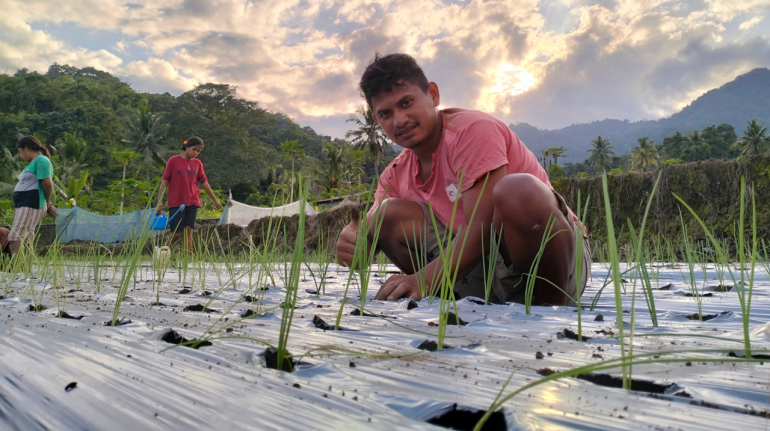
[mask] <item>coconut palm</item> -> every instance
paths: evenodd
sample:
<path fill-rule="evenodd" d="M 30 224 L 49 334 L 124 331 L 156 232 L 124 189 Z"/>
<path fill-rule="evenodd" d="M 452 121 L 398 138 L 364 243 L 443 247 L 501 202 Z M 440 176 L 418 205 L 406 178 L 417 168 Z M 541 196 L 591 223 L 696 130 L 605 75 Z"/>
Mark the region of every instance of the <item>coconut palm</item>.
<path fill-rule="evenodd" d="M 753 119 L 749 123 L 748 127 L 744 130 L 743 135 L 733 144 L 733 148 L 743 149 L 741 155 L 753 155 L 760 154 L 764 150 L 763 145 L 767 143 L 769 139 L 764 135 L 767 131 L 767 127 L 764 127 L 763 124 L 759 124 L 757 120 Z"/>
<path fill-rule="evenodd" d="M 294 162 L 295 158 L 301 158 L 304 154 L 304 150 L 302 149 L 302 145 L 297 139 L 292 141 L 287 141 L 280 144 L 280 148 L 283 155 L 291 159 L 291 164 L 292 166 L 290 183 L 291 187 L 290 198 L 290 202 L 293 202 L 293 194 L 295 181 L 294 172 L 295 167 Z"/>
<path fill-rule="evenodd" d="M 548 166 L 549 158 L 551 156 L 550 149 L 551 151 L 550 147 L 549 149 L 542 150 L 541 155 L 541 159 L 543 167 L 543 168 L 547 170 Z"/>
<path fill-rule="evenodd" d="M 126 132 L 127 139 L 122 141 L 132 146 L 132 150 L 139 156 L 135 163 L 140 163 L 146 166 L 146 179 L 150 180 L 150 168 L 154 162 L 165 164 L 165 160 L 163 156 L 164 148 L 159 144 L 165 137 L 169 129 L 169 124 L 161 123 L 162 116 L 152 114 L 149 108 L 140 108 L 137 115 L 130 121 L 129 126 Z"/>
<path fill-rule="evenodd" d="M 325 162 L 317 161 L 314 171 L 314 175 L 316 183 L 328 190 L 335 188 L 340 188 L 343 184 L 344 179 L 346 175 L 346 152 L 344 146 L 336 146 L 331 143 L 325 143 L 322 152 Z"/>
<path fill-rule="evenodd" d="M 102 158 L 99 154 L 93 152 L 89 154 L 89 147 L 85 140 L 78 137 L 76 133 L 65 133 L 63 138 L 55 147 L 59 163 L 55 163 L 56 169 L 56 174 L 63 184 L 67 184 L 73 179 L 78 179 L 82 177 L 85 172 L 100 168 L 99 163 Z M 85 190 L 89 189 L 87 184 Z"/>
<path fill-rule="evenodd" d="M 588 163 L 601 169 L 603 169 L 612 164 L 612 159 L 615 155 L 614 151 L 612 150 L 614 147 L 609 140 L 599 136 L 591 141 L 592 149 L 587 151 L 590 155 L 588 159 Z"/>
<path fill-rule="evenodd" d="M 645 136 L 637 139 L 639 146 L 631 149 L 632 159 L 632 165 L 636 168 L 640 168 L 643 172 L 647 167 L 649 165 L 657 165 L 659 156 L 657 147 L 654 145 L 654 141 Z"/>
<path fill-rule="evenodd" d="M 379 124 L 374 120 L 372 111 L 367 106 L 356 111 L 357 115 L 351 114 L 346 121 L 346 123 L 353 123 L 358 129 L 348 131 L 345 136 L 353 146 L 359 149 L 366 148 L 370 153 L 374 162 L 375 176 L 379 179 L 379 159 L 385 148 L 390 147 L 390 142 L 385 136 Z"/>
<path fill-rule="evenodd" d="M 703 143 L 703 138 L 701 134 L 698 130 L 693 130 L 692 132 L 688 133 L 685 135 L 685 139 L 688 143 L 688 147 L 695 147 Z"/>
<path fill-rule="evenodd" d="M 563 147 L 552 147 L 554 148 L 549 148 L 548 151 L 550 155 L 553 159 L 553 165 L 559 164 L 558 163 L 558 157 L 563 157 L 566 153 L 567 149 Z"/>
<path fill-rule="evenodd" d="M 112 160 L 123 168 L 122 178 L 122 182 L 125 183 L 126 177 L 126 166 L 137 158 L 136 152 L 131 151 L 112 151 Z M 119 214 L 122 215 L 123 213 L 123 208 L 125 192 L 125 188 L 123 184 L 121 184 L 121 201 L 120 205 Z"/>

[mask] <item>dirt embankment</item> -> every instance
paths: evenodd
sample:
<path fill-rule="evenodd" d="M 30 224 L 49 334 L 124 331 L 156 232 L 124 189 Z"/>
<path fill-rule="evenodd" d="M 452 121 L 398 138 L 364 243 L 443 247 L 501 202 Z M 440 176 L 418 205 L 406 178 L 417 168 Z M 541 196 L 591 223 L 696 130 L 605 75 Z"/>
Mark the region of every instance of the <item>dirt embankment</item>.
<path fill-rule="evenodd" d="M 229 253 L 248 253 L 250 243 L 259 248 L 267 239 L 268 229 L 272 230 L 271 238 L 275 241 L 276 250 L 285 250 L 294 246 L 299 220 L 299 215 L 287 217 L 274 217 L 271 225 L 270 217 L 252 221 L 246 228 L 232 224 L 218 225 L 214 222 L 207 221 L 197 226 L 194 238 L 196 250 L 199 241 L 205 241 L 210 249 L 219 254 L 222 250 Z M 362 212 L 365 205 L 346 201 L 345 203 L 326 211 L 307 217 L 304 243 L 306 252 L 312 252 L 318 249 L 322 236 L 324 245 L 332 253 L 338 234 L 349 221 L 351 208 L 357 208 Z M 120 254 L 126 248 L 132 253 L 134 245 L 130 243 L 100 244 L 89 241 L 73 241 L 62 245 L 60 251 L 65 255 L 85 254 L 91 249 L 97 249 L 103 253 L 108 250 L 114 255 Z M 143 254 L 151 254 L 154 244 L 168 244 L 171 233 L 165 233 L 161 236 L 148 242 L 143 250 Z M 47 244 L 36 247 L 37 254 L 45 254 L 50 246 Z"/>
<path fill-rule="evenodd" d="M 676 200 L 674 193 L 687 202 L 718 238 L 731 240 L 737 237 L 740 208 L 740 177 L 746 178 L 745 212 L 744 216 L 746 237 L 751 237 L 751 198 L 753 189 L 756 200 L 758 237 L 770 242 L 770 155 L 743 158 L 735 161 L 710 160 L 691 163 L 665 166 L 653 172 L 612 175 L 608 176 L 608 188 L 613 221 L 621 252 L 630 241 L 628 219 L 639 230 L 646 205 L 657 176 L 662 173 L 660 183 L 652 202 L 646 226 L 645 237 L 647 242 L 654 237 L 668 239 L 677 249 L 681 238 L 680 210 L 691 237 L 698 241 L 706 238 L 701 227 L 689 211 Z M 592 244 L 606 244 L 606 226 L 601 177 L 590 179 L 565 179 L 554 182 L 554 186 L 573 210 L 577 210 L 577 197 L 580 190 L 583 201 L 590 195 L 586 224 Z M 229 252 L 248 252 L 249 236 L 255 246 L 260 247 L 266 239 L 270 218 L 253 221 L 247 226 L 204 224 L 197 229 L 194 241 L 205 241 L 218 252 L 223 249 Z M 322 232 L 327 251 L 333 252 L 337 236 L 350 219 L 350 208 L 357 207 L 363 211 L 364 204 L 347 203 L 307 218 L 305 252 L 317 251 Z M 276 247 L 294 246 L 299 216 L 283 217 L 282 223 L 278 224 L 280 217 L 273 217 L 273 229 L 280 225 Z M 94 245 L 87 243 L 71 243 L 63 246 L 63 253 L 74 252 L 75 247 L 87 248 Z M 125 244 L 113 244 L 105 247 L 118 254 Z M 144 252 L 151 253 L 149 244 Z"/>
<path fill-rule="evenodd" d="M 770 155 L 744 157 L 734 161 L 711 160 L 682 164 L 665 166 L 653 172 L 612 175 L 608 176 L 608 190 L 616 236 L 624 225 L 619 244 L 630 242 L 630 237 L 627 219 L 631 221 L 638 233 L 649 197 L 657 177 L 661 174 L 660 184 L 651 204 L 645 231 L 648 239 L 656 235 L 677 243 L 681 237 L 680 209 L 689 234 L 697 240 L 704 240 L 705 236 L 698 222 L 674 196 L 679 196 L 694 210 L 712 232 L 720 239 L 735 239 L 738 235 L 738 223 L 740 215 L 740 199 L 741 177 L 745 177 L 746 188 L 744 221 L 746 237 L 751 237 L 751 225 L 752 189 L 755 195 L 758 237 L 770 241 L 770 208 L 767 204 L 770 199 Z M 554 187 L 565 199 L 570 207 L 576 210 L 579 189 L 583 202 L 590 195 L 586 225 L 593 243 L 606 243 L 606 224 L 601 177 L 591 179 L 564 179 L 554 183 Z"/>

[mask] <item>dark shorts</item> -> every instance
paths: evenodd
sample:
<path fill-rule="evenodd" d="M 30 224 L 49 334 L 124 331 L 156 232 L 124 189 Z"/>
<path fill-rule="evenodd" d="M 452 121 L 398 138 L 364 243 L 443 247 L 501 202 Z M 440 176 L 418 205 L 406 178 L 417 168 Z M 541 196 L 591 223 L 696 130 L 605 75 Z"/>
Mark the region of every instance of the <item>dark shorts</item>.
<path fill-rule="evenodd" d="M 168 212 L 169 219 L 168 228 L 172 233 L 180 232 L 183 228 L 187 227 L 194 229 L 199 207 L 195 206 L 186 206 L 183 210 L 179 211 L 179 207 L 175 207 L 169 208 L 169 214 Z"/>
<path fill-rule="evenodd" d="M 498 253 L 496 258 L 489 298 L 491 303 L 503 303 L 508 302 L 525 303 L 525 295 L 526 275 L 511 265 L 505 265 L 502 256 Z M 565 290 L 568 305 L 575 305 L 579 283 L 581 294 L 587 283 L 591 266 L 591 252 L 588 239 L 584 237 L 583 242 L 582 268 L 580 280 L 577 280 L 577 275 L 575 259 L 571 261 L 569 269 L 569 284 Z M 456 281 L 454 288 L 454 292 L 457 299 L 469 296 L 486 298 L 484 265 L 480 262 L 468 275 Z M 436 231 L 432 225 L 429 209 L 427 204 L 416 202 L 422 207 L 426 224 L 428 228 L 426 249 L 427 253 L 427 261 L 432 261 L 440 256 L 440 251 Z M 559 209 L 567 220 L 573 235 L 577 227 L 563 198 L 555 190 L 553 192 L 558 202 Z M 443 238 L 446 234 L 447 228 L 437 220 L 438 235 Z"/>

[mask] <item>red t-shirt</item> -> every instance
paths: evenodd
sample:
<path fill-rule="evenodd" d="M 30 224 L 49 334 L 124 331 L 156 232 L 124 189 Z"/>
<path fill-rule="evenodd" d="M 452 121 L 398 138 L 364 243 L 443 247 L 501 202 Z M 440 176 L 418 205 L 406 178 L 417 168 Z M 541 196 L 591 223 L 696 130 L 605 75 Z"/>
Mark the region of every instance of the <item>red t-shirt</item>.
<path fill-rule="evenodd" d="M 432 156 L 433 162 L 430 178 L 423 184 L 419 178 L 419 160 L 410 149 L 405 149 L 382 173 L 375 196 L 376 202 L 383 198 L 397 197 L 425 203 L 430 202 L 437 219 L 444 225 L 449 225 L 454 202 L 458 194 L 458 181 L 464 169 L 460 195 L 472 187 L 476 181 L 483 181 L 485 174 L 507 164 L 507 174 L 518 173 L 528 173 L 540 179 L 543 183 L 552 188 L 547 175 L 535 156 L 504 123 L 482 112 L 455 108 L 440 110 L 443 128 L 440 144 Z M 465 222 L 461 200 L 458 205 L 453 228 L 454 233 Z"/>
<path fill-rule="evenodd" d="M 196 181 L 202 184 L 208 181 L 201 162 L 198 158 L 187 160 L 177 154 L 168 160 L 162 179 L 169 181 L 168 192 L 168 206 L 171 208 L 183 205 L 201 207 L 200 196 L 200 190 L 196 185 Z"/>

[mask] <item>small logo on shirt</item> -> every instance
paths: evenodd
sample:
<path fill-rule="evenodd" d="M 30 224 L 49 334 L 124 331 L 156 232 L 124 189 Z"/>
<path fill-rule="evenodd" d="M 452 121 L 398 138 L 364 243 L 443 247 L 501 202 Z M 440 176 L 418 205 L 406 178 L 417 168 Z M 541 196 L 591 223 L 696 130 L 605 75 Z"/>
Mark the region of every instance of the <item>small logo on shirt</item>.
<path fill-rule="evenodd" d="M 448 197 L 450 201 L 450 202 L 454 202 L 458 197 L 462 197 L 460 193 L 458 193 L 458 189 L 456 185 L 455 184 L 451 184 L 445 188 Z"/>

